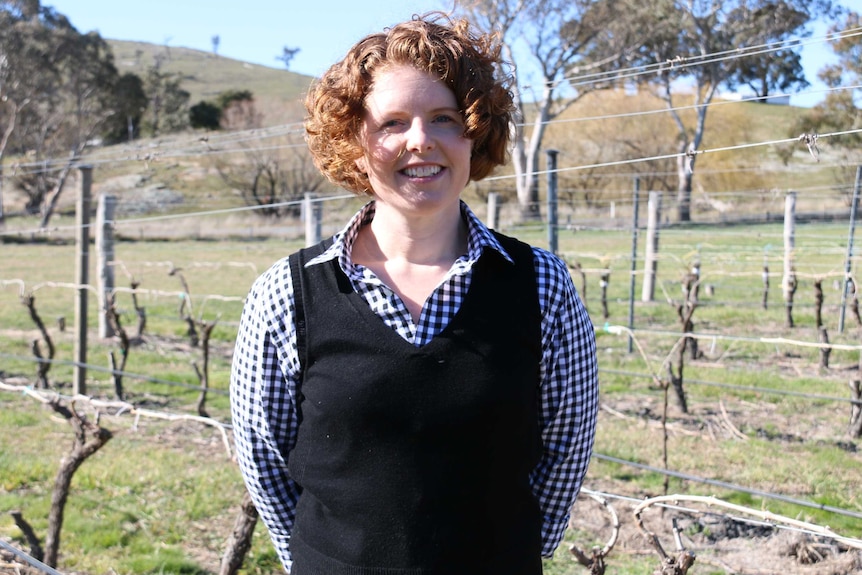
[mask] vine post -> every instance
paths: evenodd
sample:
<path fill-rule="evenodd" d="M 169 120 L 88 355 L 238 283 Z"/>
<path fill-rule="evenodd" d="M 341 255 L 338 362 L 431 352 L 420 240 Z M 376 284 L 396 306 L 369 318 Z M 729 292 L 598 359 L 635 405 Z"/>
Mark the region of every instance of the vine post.
<path fill-rule="evenodd" d="M 96 217 L 96 241 L 98 280 L 99 314 L 99 337 L 104 339 L 115 335 L 110 316 L 109 308 L 112 303 L 112 295 L 115 287 L 114 266 L 114 237 L 113 233 L 114 215 L 117 202 L 116 196 L 112 195 L 101 194 L 98 199 Z"/>
<path fill-rule="evenodd" d="M 80 165 L 78 168 L 81 175 L 79 191 L 76 204 L 76 274 L 77 296 L 75 302 L 76 337 L 74 348 L 75 363 L 73 384 L 74 394 L 86 395 L 87 330 L 87 323 L 89 252 L 90 237 L 89 233 L 92 177 L 92 165 Z"/>
<path fill-rule="evenodd" d="M 795 292 L 797 287 L 797 278 L 795 272 L 794 258 L 795 240 L 795 232 L 796 192 L 790 191 L 785 197 L 785 208 L 783 237 L 784 241 L 784 270 L 782 284 L 783 294 L 785 303 L 787 327 L 794 327 L 792 312 Z"/>
<path fill-rule="evenodd" d="M 629 299 L 628 326 L 630 332 L 628 338 L 628 352 L 630 355 L 633 351 L 633 339 L 631 335 L 631 331 L 634 327 L 634 308 L 636 277 L 639 224 L 638 220 L 639 214 L 640 178 L 636 175 L 634 179 L 633 200 L 632 229 L 632 244 L 630 274 Z"/>
<path fill-rule="evenodd" d="M 315 245 L 321 241 L 322 227 L 322 204 L 316 200 L 316 195 L 312 192 L 306 192 L 304 196 L 303 205 L 303 213 L 305 220 L 305 238 L 306 246 L 310 246 Z"/>
<path fill-rule="evenodd" d="M 499 230 L 499 194 L 496 192 L 489 192 L 487 200 L 487 226 L 491 229 Z"/>
<path fill-rule="evenodd" d="M 558 251 L 558 231 L 557 208 L 557 156 L 560 151 L 553 149 L 546 150 L 547 160 L 547 207 L 548 229 L 548 248 L 550 252 L 556 255 Z"/>
<path fill-rule="evenodd" d="M 660 216 L 662 196 L 661 192 L 654 192 L 649 192 L 648 203 L 648 214 L 646 247 L 644 271 L 644 276 L 641 299 L 642 302 L 650 302 L 654 300 L 658 257 Z"/>
<path fill-rule="evenodd" d="M 851 280 L 851 273 L 854 244 L 854 236 L 857 211 L 859 202 L 860 188 L 862 185 L 862 165 L 857 166 L 850 218 L 847 249 L 845 261 L 845 275 L 842 294 L 839 317 L 839 333 L 843 333 L 844 329 L 847 295 Z"/>

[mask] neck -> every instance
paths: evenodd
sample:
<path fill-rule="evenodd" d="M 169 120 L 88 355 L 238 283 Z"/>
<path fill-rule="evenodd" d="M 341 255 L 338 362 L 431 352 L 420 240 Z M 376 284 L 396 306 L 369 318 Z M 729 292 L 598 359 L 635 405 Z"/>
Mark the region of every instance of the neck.
<path fill-rule="evenodd" d="M 369 259 L 373 261 L 398 260 L 413 264 L 424 265 L 449 265 L 467 250 L 467 226 L 461 215 L 459 203 L 455 205 L 456 209 L 448 212 L 413 218 L 404 217 L 400 212 L 388 209 L 385 205 L 378 204 L 372 223 L 360 233 L 364 259 Z"/>

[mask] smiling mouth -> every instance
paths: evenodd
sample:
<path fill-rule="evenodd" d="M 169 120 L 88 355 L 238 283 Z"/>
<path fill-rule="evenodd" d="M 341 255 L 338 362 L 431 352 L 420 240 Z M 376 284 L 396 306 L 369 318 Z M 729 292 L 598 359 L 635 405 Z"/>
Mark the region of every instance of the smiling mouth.
<path fill-rule="evenodd" d="M 442 167 L 438 166 L 420 166 L 416 167 L 408 167 L 401 171 L 405 175 L 409 177 L 420 178 L 434 176 L 442 171 Z"/>

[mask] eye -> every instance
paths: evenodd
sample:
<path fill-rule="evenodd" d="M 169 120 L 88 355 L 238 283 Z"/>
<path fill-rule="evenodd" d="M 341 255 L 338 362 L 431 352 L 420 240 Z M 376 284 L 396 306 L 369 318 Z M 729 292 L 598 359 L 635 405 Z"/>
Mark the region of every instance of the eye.
<path fill-rule="evenodd" d="M 460 123 L 461 119 L 450 114 L 440 114 L 435 117 L 434 120 L 435 123 Z"/>

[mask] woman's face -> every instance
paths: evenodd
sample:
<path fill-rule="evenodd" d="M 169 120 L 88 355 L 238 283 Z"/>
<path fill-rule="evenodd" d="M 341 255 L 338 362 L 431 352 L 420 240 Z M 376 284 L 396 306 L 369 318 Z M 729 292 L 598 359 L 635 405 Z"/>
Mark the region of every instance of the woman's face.
<path fill-rule="evenodd" d="M 398 65 L 379 71 L 374 78 L 374 85 L 366 98 L 361 141 L 366 154 L 357 161 L 357 167 L 368 175 L 375 199 L 406 213 L 422 212 L 457 205 L 461 192 L 469 180 L 472 142 L 464 137 L 464 122 L 453 93 L 447 86 L 428 74 L 407 65 Z"/>

